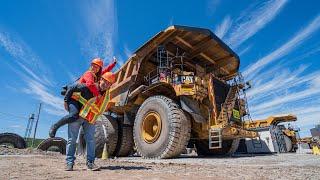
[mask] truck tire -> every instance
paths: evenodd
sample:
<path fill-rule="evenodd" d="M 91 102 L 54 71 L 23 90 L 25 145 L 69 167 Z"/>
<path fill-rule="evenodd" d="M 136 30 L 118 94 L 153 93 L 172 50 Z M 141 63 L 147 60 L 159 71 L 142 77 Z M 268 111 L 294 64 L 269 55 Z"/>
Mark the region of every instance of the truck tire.
<path fill-rule="evenodd" d="M 26 143 L 24 139 L 20 136 L 18 134 L 12 133 L 1 133 L 0 136 L 0 144 L 10 144 L 15 148 L 22 149 L 26 148 Z"/>
<path fill-rule="evenodd" d="M 225 155 L 233 155 L 236 151 L 237 150 L 239 145 L 240 139 L 236 139 L 232 140 L 224 140 L 222 143 L 222 148 L 216 149 L 209 149 L 208 140 L 199 140 L 195 143 L 197 151 L 198 156 L 206 156 Z"/>
<path fill-rule="evenodd" d="M 284 135 L 282 136 L 284 136 L 284 140 L 286 145 L 287 152 L 293 152 L 294 151 L 293 148 L 293 144 L 291 140 L 288 136 Z"/>
<path fill-rule="evenodd" d="M 101 115 L 97 121 L 96 122 L 95 127 L 96 125 L 95 136 L 96 146 L 95 151 L 96 153 L 96 157 L 101 158 L 103 151 L 104 145 L 106 142 L 108 154 L 111 156 L 114 154 L 117 144 L 118 138 L 118 123 L 114 117 L 107 115 Z"/>
<path fill-rule="evenodd" d="M 134 125 L 134 139 L 135 145 L 137 149 L 138 154 L 145 158 L 156 158 L 160 159 L 169 158 L 173 158 L 179 156 L 185 149 L 187 145 L 190 138 L 191 126 L 191 122 L 186 115 L 179 105 L 172 100 L 164 96 L 158 95 L 160 96 L 154 96 L 149 98 L 142 104 L 137 113 Z"/>
<path fill-rule="evenodd" d="M 39 149 L 43 151 L 53 151 L 60 152 L 62 154 L 66 154 L 66 149 L 67 141 L 64 139 L 59 137 L 55 137 L 53 138 L 49 138 L 44 140 L 38 145 L 37 149 Z"/>
<path fill-rule="evenodd" d="M 133 148 L 134 144 L 133 139 L 133 127 L 128 125 L 126 125 L 119 123 L 119 135 L 118 144 L 116 149 L 115 156 L 120 157 L 125 157 L 129 156 L 132 151 L 133 153 Z"/>

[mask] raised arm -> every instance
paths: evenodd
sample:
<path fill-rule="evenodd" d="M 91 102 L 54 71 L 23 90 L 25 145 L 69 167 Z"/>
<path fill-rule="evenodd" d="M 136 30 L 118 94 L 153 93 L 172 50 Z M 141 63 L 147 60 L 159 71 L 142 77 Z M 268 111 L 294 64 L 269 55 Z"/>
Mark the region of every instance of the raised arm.
<path fill-rule="evenodd" d="M 118 61 L 114 58 L 112 63 L 110 63 L 107 67 L 103 68 L 102 73 L 103 74 L 107 72 L 110 72 L 115 66 L 117 62 Z"/>

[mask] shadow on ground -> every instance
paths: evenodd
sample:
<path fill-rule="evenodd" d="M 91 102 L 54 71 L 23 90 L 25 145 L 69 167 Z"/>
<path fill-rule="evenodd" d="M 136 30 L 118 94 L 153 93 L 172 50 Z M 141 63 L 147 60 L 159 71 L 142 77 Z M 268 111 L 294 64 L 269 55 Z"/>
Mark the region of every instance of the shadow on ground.
<path fill-rule="evenodd" d="M 103 166 L 99 169 L 104 170 L 147 170 L 152 169 L 147 167 L 141 166 Z"/>

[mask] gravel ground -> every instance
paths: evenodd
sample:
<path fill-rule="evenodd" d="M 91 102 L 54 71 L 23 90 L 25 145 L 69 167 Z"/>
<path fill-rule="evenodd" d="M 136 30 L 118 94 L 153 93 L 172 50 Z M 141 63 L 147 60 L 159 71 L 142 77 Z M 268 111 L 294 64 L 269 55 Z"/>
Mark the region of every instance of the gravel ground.
<path fill-rule="evenodd" d="M 211 178 L 220 179 L 319 179 L 320 173 L 320 156 L 305 154 L 258 155 L 254 156 L 221 157 L 211 158 L 199 158 L 192 156 L 187 156 L 176 159 L 164 160 L 156 160 L 144 159 L 137 157 L 120 158 L 105 160 L 98 159 L 96 163 L 101 166 L 101 170 L 96 172 L 86 171 L 85 160 L 82 156 L 77 158 L 73 173 L 64 171 L 64 156 L 56 153 L 48 153 L 35 150 L 21 150 L 0 148 L 0 179 L 147 179 L 213 179 Z"/>

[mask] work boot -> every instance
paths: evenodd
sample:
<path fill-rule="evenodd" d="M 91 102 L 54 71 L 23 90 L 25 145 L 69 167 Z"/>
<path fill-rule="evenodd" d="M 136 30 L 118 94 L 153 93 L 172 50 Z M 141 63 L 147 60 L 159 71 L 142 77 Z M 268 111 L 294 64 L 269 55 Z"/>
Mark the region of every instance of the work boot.
<path fill-rule="evenodd" d="M 87 162 L 87 170 L 95 171 L 99 171 L 100 169 L 100 167 L 96 165 L 92 162 Z"/>
<path fill-rule="evenodd" d="M 73 164 L 67 164 L 65 168 L 65 171 L 73 171 Z"/>
<path fill-rule="evenodd" d="M 60 120 L 51 126 L 51 127 L 49 131 L 49 135 L 51 138 L 55 137 L 57 130 L 62 126 L 71 122 L 65 119 L 62 119 Z"/>
<path fill-rule="evenodd" d="M 53 138 L 54 136 L 55 138 L 56 132 L 58 128 L 55 123 L 54 125 L 52 125 L 49 131 L 49 137 Z"/>

